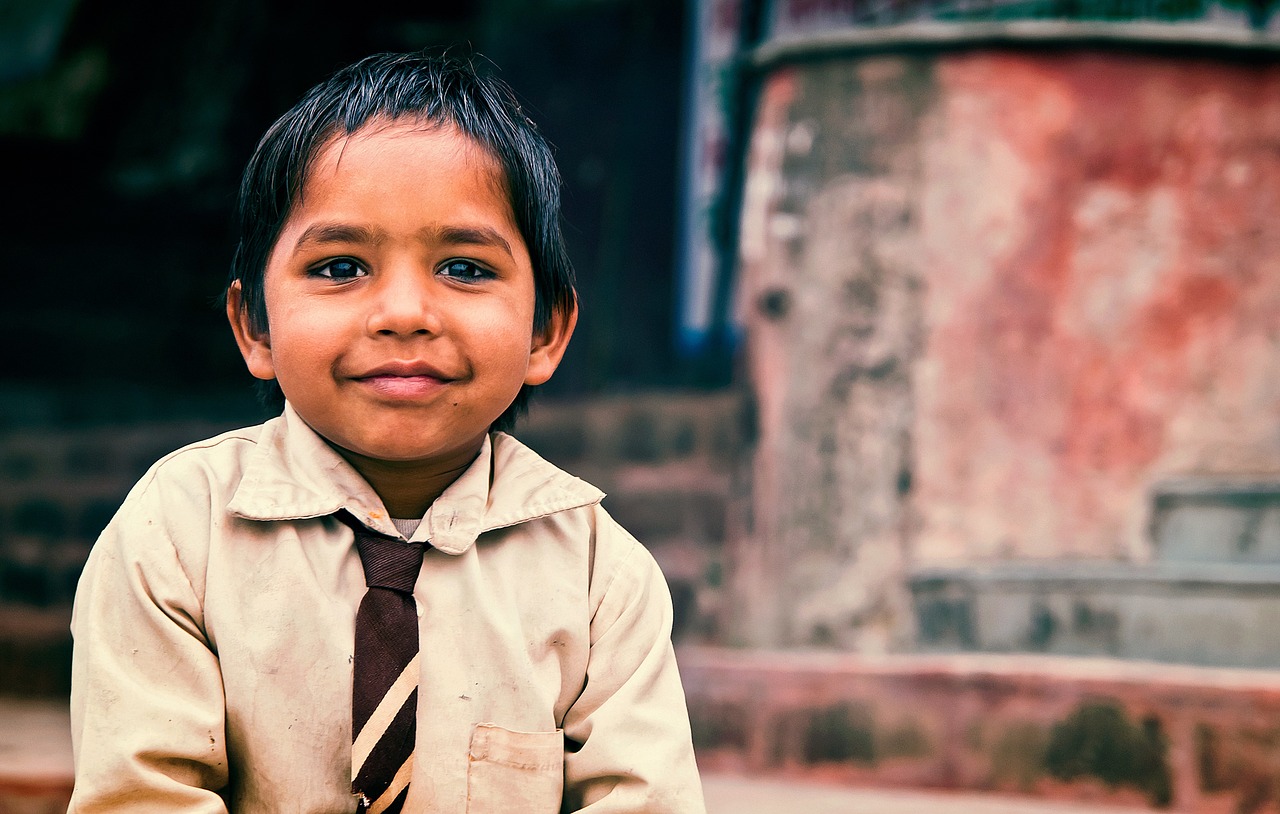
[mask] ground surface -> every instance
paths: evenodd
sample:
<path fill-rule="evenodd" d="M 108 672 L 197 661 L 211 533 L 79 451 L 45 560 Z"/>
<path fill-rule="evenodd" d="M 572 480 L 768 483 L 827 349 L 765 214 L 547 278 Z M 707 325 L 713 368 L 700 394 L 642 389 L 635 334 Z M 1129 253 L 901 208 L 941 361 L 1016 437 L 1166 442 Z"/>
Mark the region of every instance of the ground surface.
<path fill-rule="evenodd" d="M 858 811 L 879 814 L 914 814 L 921 811 L 942 814 L 1066 814 L 1089 811 L 1095 814 L 1139 814 L 1140 809 L 1108 808 L 989 795 L 932 793 L 875 789 L 858 789 L 776 779 L 751 778 L 727 774 L 715 774 L 704 777 L 709 814 L 850 814 Z M 0 811 L 44 811 L 33 798 L 42 788 L 52 792 L 69 783 L 72 767 L 68 714 L 63 703 L 0 698 Z"/>
<path fill-rule="evenodd" d="M 1108 807 L 1089 804 L 1055 802 L 1005 796 L 967 793 L 956 794 L 895 790 L 839 787 L 767 778 L 749 778 L 731 775 L 710 775 L 703 778 L 709 814 L 863 814 L 1026 814 L 1143 814 L 1144 809 Z"/>

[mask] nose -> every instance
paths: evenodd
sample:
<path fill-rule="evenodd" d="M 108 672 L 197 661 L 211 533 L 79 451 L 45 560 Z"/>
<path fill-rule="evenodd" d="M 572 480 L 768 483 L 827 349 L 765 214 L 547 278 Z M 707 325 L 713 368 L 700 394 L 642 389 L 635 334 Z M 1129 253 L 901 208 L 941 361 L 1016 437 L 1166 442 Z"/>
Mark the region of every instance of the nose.
<path fill-rule="evenodd" d="M 435 334 L 440 332 L 440 317 L 437 297 L 432 296 L 431 289 L 432 276 L 429 271 L 415 265 L 401 268 L 386 268 L 372 287 L 372 301 L 368 317 L 368 331 L 372 334 L 391 336 L 407 336 L 419 334 Z"/>

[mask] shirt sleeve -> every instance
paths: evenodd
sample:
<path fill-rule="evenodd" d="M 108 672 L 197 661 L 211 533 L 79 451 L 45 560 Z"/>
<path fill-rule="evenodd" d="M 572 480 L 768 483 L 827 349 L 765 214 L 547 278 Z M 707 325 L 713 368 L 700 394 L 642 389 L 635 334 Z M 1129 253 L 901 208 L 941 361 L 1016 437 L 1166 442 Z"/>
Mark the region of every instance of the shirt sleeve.
<path fill-rule="evenodd" d="M 196 557 L 181 558 L 177 544 L 184 531 L 190 536 L 198 526 L 208 535 L 208 524 L 199 522 L 200 507 L 186 488 L 168 487 L 178 503 L 164 512 L 166 490 L 153 479 L 138 486 L 95 544 L 78 586 L 72 624 L 74 638 L 71 709 L 76 778 L 69 814 L 108 812 L 184 814 L 226 814 L 227 808 L 219 792 L 228 782 L 222 683 L 218 659 L 204 632 L 202 607 L 207 538 Z"/>
<path fill-rule="evenodd" d="M 700 814 L 706 811 L 691 741 L 687 708 L 671 642 L 672 606 L 668 587 L 652 556 L 601 509 L 597 529 L 596 580 L 603 590 L 590 625 L 591 646 L 584 690 L 566 715 L 563 724 L 567 744 L 564 810 L 598 814 L 632 812 L 651 814 Z"/>

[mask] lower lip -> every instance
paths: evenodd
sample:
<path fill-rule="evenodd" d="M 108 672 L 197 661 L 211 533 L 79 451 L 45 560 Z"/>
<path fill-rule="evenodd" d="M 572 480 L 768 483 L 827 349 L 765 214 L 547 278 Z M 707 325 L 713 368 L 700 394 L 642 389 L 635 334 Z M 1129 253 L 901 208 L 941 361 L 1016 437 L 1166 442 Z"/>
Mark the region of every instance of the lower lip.
<path fill-rule="evenodd" d="M 378 394 L 385 397 L 403 399 L 418 398 L 435 393 L 446 384 L 443 380 L 428 376 L 394 376 L 386 375 L 362 378 L 358 380 Z"/>

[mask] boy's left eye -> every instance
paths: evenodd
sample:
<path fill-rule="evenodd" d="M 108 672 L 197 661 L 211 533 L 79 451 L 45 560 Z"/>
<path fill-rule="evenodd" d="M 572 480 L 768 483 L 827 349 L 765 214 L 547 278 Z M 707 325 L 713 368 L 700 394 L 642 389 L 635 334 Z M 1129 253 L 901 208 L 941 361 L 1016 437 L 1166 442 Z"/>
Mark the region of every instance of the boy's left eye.
<path fill-rule="evenodd" d="M 451 260 L 441 266 L 438 273 L 446 276 L 465 281 L 477 281 L 493 277 L 493 273 L 487 270 L 473 262 L 465 260 Z"/>

